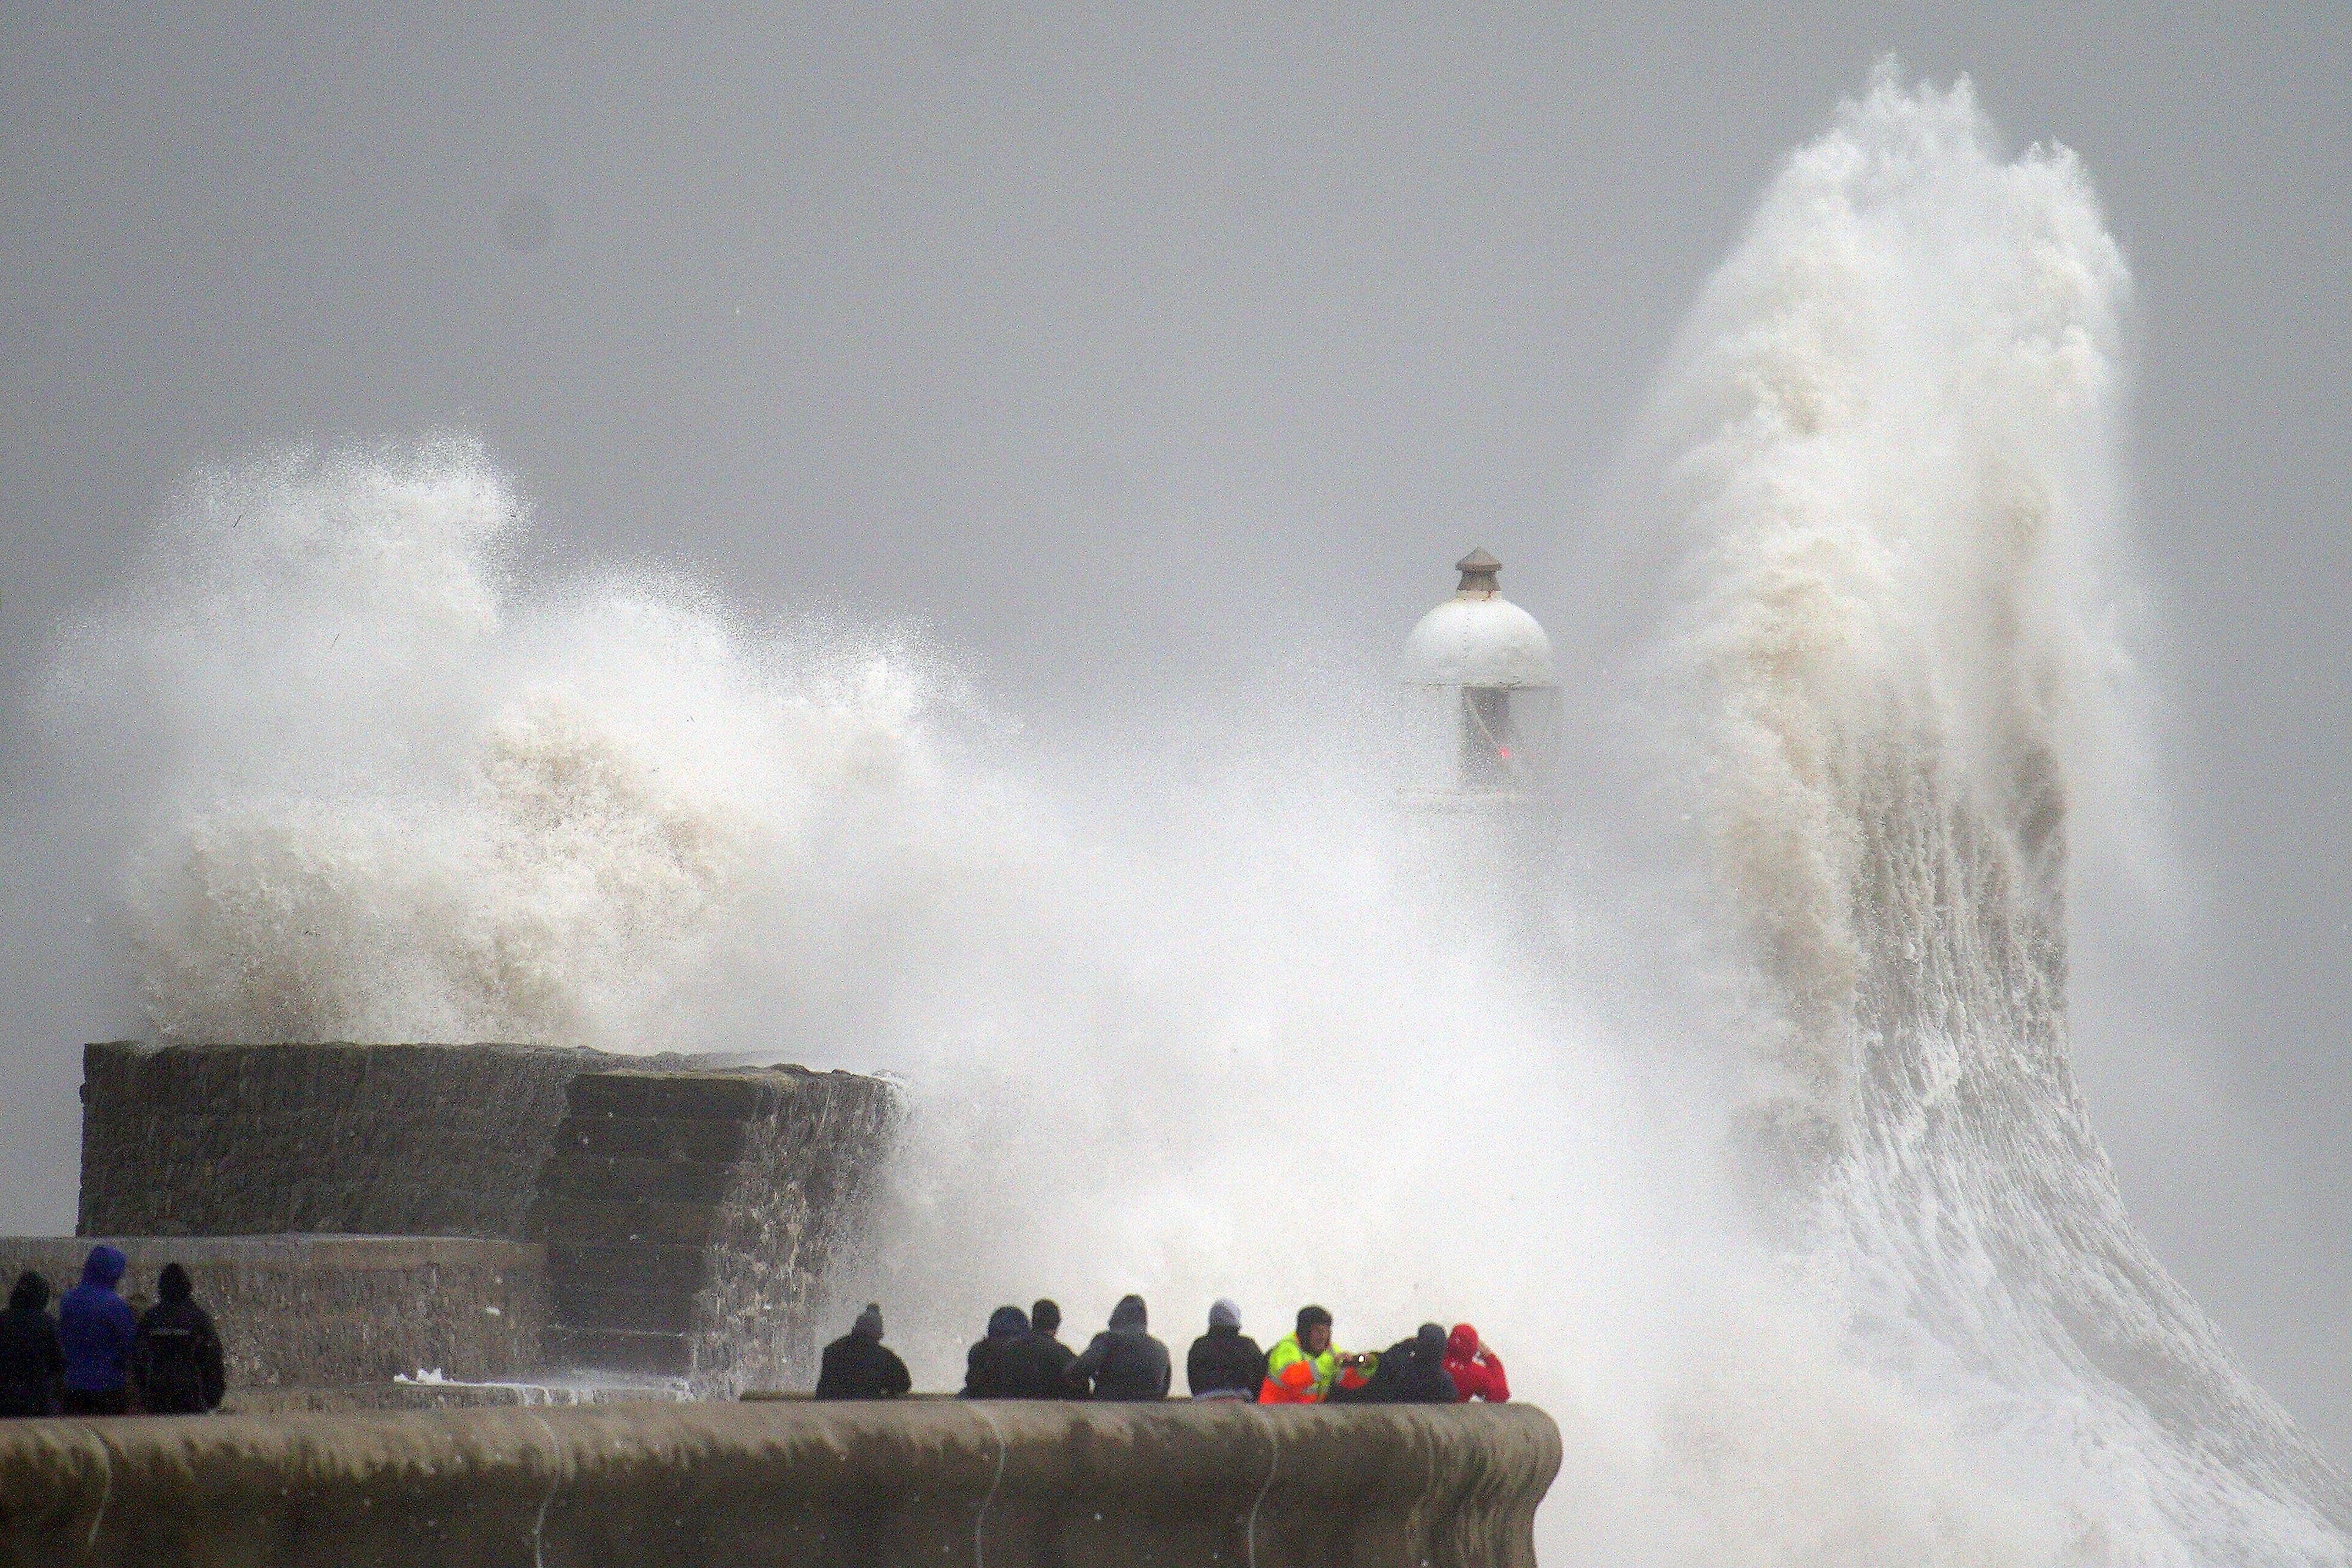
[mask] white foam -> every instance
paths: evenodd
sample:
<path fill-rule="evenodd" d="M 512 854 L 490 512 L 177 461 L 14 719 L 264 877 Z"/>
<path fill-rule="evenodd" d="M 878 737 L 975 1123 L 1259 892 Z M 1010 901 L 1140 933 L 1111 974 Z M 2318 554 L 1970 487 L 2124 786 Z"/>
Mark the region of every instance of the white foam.
<path fill-rule="evenodd" d="M 2069 819 L 2128 841 L 2134 831 L 2123 653 L 2111 643 L 2116 439 L 2128 277 L 2079 165 L 2061 150 L 2004 157 L 1968 89 L 1908 91 L 1885 72 L 1827 136 L 1794 157 L 1695 313 L 1654 408 L 1647 447 L 1664 516 L 1681 539 L 1680 603 L 1664 649 L 1664 684 L 1695 766 L 1693 801 L 1748 979 L 1746 1114 L 1755 1149 L 1784 1172 L 1816 1289 L 1847 1321 L 1846 1343 L 1991 1460 L 2026 1477 L 2062 1511 L 2065 1556 L 2108 1563 L 2343 1561 L 2343 1481 L 2229 1359 L 2215 1333 L 2132 1230 L 2066 1065 L 2065 971 Z"/>

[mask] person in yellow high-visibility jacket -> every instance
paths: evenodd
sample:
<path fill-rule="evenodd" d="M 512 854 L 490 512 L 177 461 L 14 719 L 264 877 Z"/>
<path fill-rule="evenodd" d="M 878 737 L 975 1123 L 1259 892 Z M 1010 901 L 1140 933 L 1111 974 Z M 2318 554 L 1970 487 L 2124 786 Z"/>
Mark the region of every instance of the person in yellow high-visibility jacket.
<path fill-rule="evenodd" d="M 1336 1350 L 1332 1343 L 1332 1317 L 1326 1309 L 1312 1304 L 1299 1309 L 1295 1333 L 1281 1339 L 1267 1354 L 1267 1373 L 1259 1391 L 1259 1404 L 1308 1404 L 1324 1402 L 1335 1385 L 1346 1382 L 1360 1383 L 1370 1375 L 1370 1358 Z"/>

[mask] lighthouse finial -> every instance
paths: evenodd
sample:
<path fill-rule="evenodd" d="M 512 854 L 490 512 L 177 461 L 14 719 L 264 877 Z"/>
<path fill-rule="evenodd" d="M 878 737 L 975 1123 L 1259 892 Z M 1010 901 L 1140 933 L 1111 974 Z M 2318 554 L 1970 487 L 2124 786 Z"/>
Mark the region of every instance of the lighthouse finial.
<path fill-rule="evenodd" d="M 1474 549 L 1456 563 L 1455 569 L 1462 574 L 1457 591 L 1458 596 L 1491 596 L 1499 592 L 1497 578 L 1502 563 L 1481 547 Z"/>

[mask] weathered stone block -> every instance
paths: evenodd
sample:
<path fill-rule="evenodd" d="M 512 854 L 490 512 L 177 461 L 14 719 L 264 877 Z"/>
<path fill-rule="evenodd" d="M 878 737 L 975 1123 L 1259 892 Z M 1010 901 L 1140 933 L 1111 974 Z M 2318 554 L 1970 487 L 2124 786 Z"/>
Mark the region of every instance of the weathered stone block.
<path fill-rule="evenodd" d="M 598 1072 L 593 1081 L 576 1086 L 572 1106 L 580 1112 L 670 1118 L 707 1117 L 739 1122 L 757 1111 L 761 1089 L 754 1078 L 725 1071 L 703 1073 L 611 1069 Z"/>
<path fill-rule="evenodd" d="M 551 1245 L 547 1249 L 551 1278 L 576 1278 L 585 1280 L 638 1280 L 661 1283 L 688 1294 L 699 1290 L 706 1275 L 706 1258 L 702 1248 L 677 1246 L 572 1247 Z"/>
<path fill-rule="evenodd" d="M 592 1327 L 551 1326 L 546 1339 L 550 1360 L 556 1364 L 644 1375 L 688 1377 L 692 1370 L 691 1343 L 686 1333 Z"/>
<path fill-rule="evenodd" d="M 558 1198 L 544 1205 L 537 1212 L 537 1238 L 546 1242 L 573 1247 L 634 1244 L 702 1247 L 710 1240 L 715 1211 L 709 1205 Z"/>
<path fill-rule="evenodd" d="M 603 1113 L 581 1113 L 568 1116 L 558 1153 L 572 1149 L 598 1155 L 688 1159 L 731 1165 L 741 1154 L 743 1123 L 721 1120 L 629 1115 Z"/>
<path fill-rule="evenodd" d="M 609 1156 L 581 1149 L 558 1149 L 541 1176 L 541 1201 L 645 1201 L 708 1206 L 722 1198 L 733 1176 L 736 1163 L 662 1157 Z"/>
<path fill-rule="evenodd" d="M 589 1051 L 509 1046 L 380 1045 L 220 1045 L 150 1047 L 131 1041 L 86 1047 L 80 1234 L 229 1236 L 289 1232 L 520 1237 L 572 1080 L 584 1070 L 622 1060 Z"/>
<path fill-rule="evenodd" d="M 431 1368 L 470 1381 L 522 1377 L 541 1364 L 548 1307 L 543 1249 L 528 1243 L 469 1239 L 283 1236 L 279 1237 L 108 1239 L 131 1260 L 123 1292 L 143 1307 L 165 1262 L 182 1262 L 221 1334 L 231 1385 L 373 1384 Z M 93 1239 L 0 1239 L 0 1277 L 11 1281 L 22 1269 L 37 1269 L 60 1291 L 76 1281 Z"/>
<path fill-rule="evenodd" d="M 583 1280 L 570 1278 L 551 1291 L 550 1303 L 558 1322 L 570 1328 L 608 1328 L 686 1334 L 693 1328 L 698 1289 L 668 1287 L 633 1281 Z"/>
<path fill-rule="evenodd" d="M 550 1353 L 583 1358 L 625 1354 L 628 1368 L 676 1368 L 705 1390 L 729 1393 L 750 1384 L 812 1378 L 823 1280 L 864 1218 L 870 1183 L 895 1131 L 898 1105 L 889 1085 L 856 1075 L 772 1068 L 699 1071 L 598 1071 L 572 1082 L 570 1113 L 553 1139 L 532 1233 L 551 1245 L 555 1321 Z M 675 1347 L 641 1337 L 612 1339 L 614 1330 L 678 1337 Z M 634 1151 L 626 1156 L 604 1153 L 606 1139 Z M 725 1161 L 691 1155 L 723 1148 Z"/>
<path fill-rule="evenodd" d="M 875 1170 L 887 1155 L 898 1112 L 889 1085 L 854 1074 L 504 1046 L 146 1046 L 121 1043 L 86 1049 L 83 1232 L 241 1236 L 294 1231 L 526 1238 L 553 1249 L 551 1356 L 589 1368 L 644 1369 L 690 1376 L 706 1392 L 811 1379 L 823 1280 L 859 1229 Z M 364 1342 L 375 1328 L 362 1322 L 345 1337 Z"/>

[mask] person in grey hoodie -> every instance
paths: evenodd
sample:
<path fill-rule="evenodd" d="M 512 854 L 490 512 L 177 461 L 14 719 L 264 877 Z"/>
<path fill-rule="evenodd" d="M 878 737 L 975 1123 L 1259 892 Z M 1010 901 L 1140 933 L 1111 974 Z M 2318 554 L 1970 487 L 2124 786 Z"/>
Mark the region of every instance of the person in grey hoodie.
<path fill-rule="evenodd" d="M 1167 1347 L 1147 1333 L 1147 1308 L 1139 1295 L 1124 1296 L 1110 1315 L 1108 1330 L 1096 1335 L 1087 1350 L 1072 1363 L 1065 1377 L 1075 1396 L 1108 1401 L 1155 1401 L 1166 1398 L 1171 1382 L 1171 1364 Z"/>

